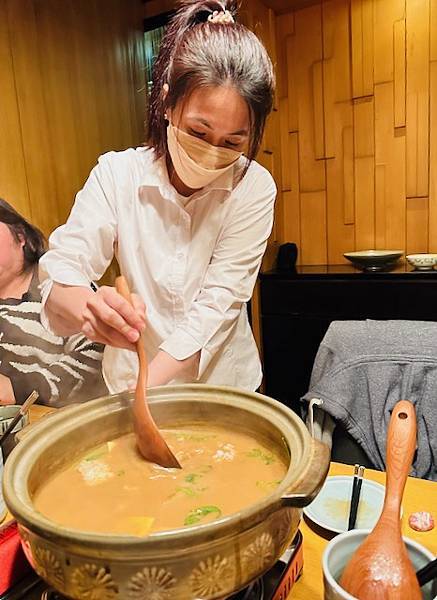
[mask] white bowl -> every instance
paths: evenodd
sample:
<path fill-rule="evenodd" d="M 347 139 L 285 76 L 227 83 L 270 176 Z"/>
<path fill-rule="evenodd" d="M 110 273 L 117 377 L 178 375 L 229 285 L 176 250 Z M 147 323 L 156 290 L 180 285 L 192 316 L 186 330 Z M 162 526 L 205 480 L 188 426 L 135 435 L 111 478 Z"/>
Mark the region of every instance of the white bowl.
<path fill-rule="evenodd" d="M 344 590 L 338 583 L 345 567 L 355 551 L 367 537 L 370 531 L 356 529 L 341 534 L 331 540 L 326 547 L 322 559 L 322 563 L 324 583 L 324 600 L 357 600 L 356 598 Z M 433 554 L 425 548 L 416 542 L 408 538 L 403 537 L 410 558 L 416 571 L 424 566 L 435 558 Z M 429 583 L 421 588 L 422 592 L 422 598 L 425 600 L 434 600 L 437 594 L 437 585 L 434 581 Z"/>
<path fill-rule="evenodd" d="M 364 250 L 344 253 L 344 257 L 351 261 L 355 266 L 364 270 L 373 271 L 377 271 L 387 269 L 394 266 L 403 254 L 403 251 L 399 250 L 374 250 Z"/>
<path fill-rule="evenodd" d="M 321 491 L 312 502 L 302 510 L 306 517 L 319 526 L 327 530 L 337 533 L 341 533 L 347 531 L 353 480 L 354 476 L 331 476 L 326 479 Z M 385 486 L 371 480 L 363 478 L 361 492 L 356 521 L 356 529 L 372 529 L 376 524 L 382 511 L 385 494 Z"/>
<path fill-rule="evenodd" d="M 406 256 L 407 261 L 418 270 L 432 270 L 437 263 L 437 254 L 420 253 L 418 254 L 411 254 Z"/>

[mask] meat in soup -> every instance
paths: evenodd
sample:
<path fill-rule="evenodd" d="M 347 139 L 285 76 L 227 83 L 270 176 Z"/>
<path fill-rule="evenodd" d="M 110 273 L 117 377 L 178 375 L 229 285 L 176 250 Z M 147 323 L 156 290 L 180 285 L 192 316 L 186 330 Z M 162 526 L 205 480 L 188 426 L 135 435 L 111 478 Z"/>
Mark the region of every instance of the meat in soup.
<path fill-rule="evenodd" d="M 55 522 L 77 530 L 143 536 L 153 532 L 206 523 L 236 512 L 254 503 L 274 490 L 285 476 L 288 467 L 281 458 L 248 434 L 223 428 L 198 425 L 187 429 L 167 429 L 162 432 L 168 444 L 182 465 L 183 469 L 168 469 L 145 461 L 138 453 L 133 434 L 127 434 L 104 444 L 81 456 L 75 462 L 56 474 L 38 489 L 33 500 L 37 510 Z"/>

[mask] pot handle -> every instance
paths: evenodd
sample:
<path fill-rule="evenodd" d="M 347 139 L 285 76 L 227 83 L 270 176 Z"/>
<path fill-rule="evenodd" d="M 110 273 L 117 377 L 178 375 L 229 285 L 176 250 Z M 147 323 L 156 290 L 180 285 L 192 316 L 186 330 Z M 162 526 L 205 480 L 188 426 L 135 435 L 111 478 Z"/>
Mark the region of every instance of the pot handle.
<path fill-rule="evenodd" d="M 286 507 L 296 507 L 301 508 L 311 503 L 321 488 L 324 482 L 328 472 L 330 464 L 330 449 L 328 445 L 312 438 L 311 456 L 306 469 L 298 480 L 293 485 L 290 491 L 281 497 L 282 504 Z"/>

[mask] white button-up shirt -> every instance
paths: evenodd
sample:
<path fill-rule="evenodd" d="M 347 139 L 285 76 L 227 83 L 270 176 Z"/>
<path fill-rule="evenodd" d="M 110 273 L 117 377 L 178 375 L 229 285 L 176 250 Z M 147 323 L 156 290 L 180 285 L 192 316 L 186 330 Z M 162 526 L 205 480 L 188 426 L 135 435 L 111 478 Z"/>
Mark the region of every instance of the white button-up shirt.
<path fill-rule="evenodd" d="M 242 180 L 237 180 L 246 159 L 241 158 L 235 166 L 188 199 L 179 195 L 169 180 L 164 158 L 155 161 L 152 149 L 140 148 L 104 154 L 78 194 L 67 223 L 54 231 L 50 238 L 50 249 L 40 260 L 43 301 L 47 298 L 53 281 L 72 286 L 89 286 L 91 281 L 99 280 L 115 255 L 131 289 L 142 297 L 147 307 L 146 352 L 150 361 L 161 349 L 180 361 L 201 350 L 197 381 L 235 386 L 253 390 L 259 386 L 262 377 L 260 359 L 248 320 L 246 302 L 250 299 L 272 226 L 276 185 L 267 170 L 254 161 Z M 133 352 L 107 346 L 104 353 L 103 373 L 110 392 L 115 393 L 135 384 L 138 360 Z"/>

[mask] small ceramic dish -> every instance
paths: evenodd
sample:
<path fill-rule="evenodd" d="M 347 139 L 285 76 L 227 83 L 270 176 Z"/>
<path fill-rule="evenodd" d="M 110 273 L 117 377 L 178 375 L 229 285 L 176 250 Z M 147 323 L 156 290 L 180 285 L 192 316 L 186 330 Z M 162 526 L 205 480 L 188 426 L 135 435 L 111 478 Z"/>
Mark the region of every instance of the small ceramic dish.
<path fill-rule="evenodd" d="M 4 405 L 0 407 L 0 436 L 7 430 L 13 419 L 19 411 L 21 407 L 20 405 Z M 15 434 L 27 425 L 29 421 L 28 413 L 27 415 L 22 416 L 7 439 L 6 439 L 3 447 L 4 461 L 10 453 L 17 442 L 15 438 Z"/>
<path fill-rule="evenodd" d="M 353 476 L 332 476 L 327 478 L 317 497 L 303 511 L 307 518 L 324 529 L 336 533 L 341 533 L 347 531 L 353 480 Z M 381 513 L 384 501 L 385 487 L 376 482 L 363 478 L 359 504 L 357 513 L 356 528 L 365 529 L 372 529 L 376 523 Z"/>
<path fill-rule="evenodd" d="M 411 254 L 406 256 L 407 261 L 417 270 L 432 270 L 435 265 L 437 265 L 437 254 L 420 253 L 418 254 Z"/>
<path fill-rule="evenodd" d="M 369 530 L 358 530 L 356 529 L 342 534 L 332 539 L 325 548 L 322 559 L 322 564 L 324 584 L 324 600 L 357 600 L 352 595 L 347 592 L 339 585 L 339 581 L 346 565 L 355 551 L 362 543 L 369 533 Z M 435 558 L 433 554 L 424 547 L 413 540 L 403 537 L 410 558 L 416 571 L 423 567 L 429 562 Z M 437 590 L 437 582 L 434 580 L 421 588 L 423 600 L 432 600 L 436 598 Z"/>
<path fill-rule="evenodd" d="M 364 250 L 362 251 L 349 252 L 344 253 L 344 257 L 348 259 L 355 266 L 363 270 L 370 271 L 378 271 L 391 268 L 398 262 L 399 258 L 403 255 L 403 251 L 399 250 Z"/>

